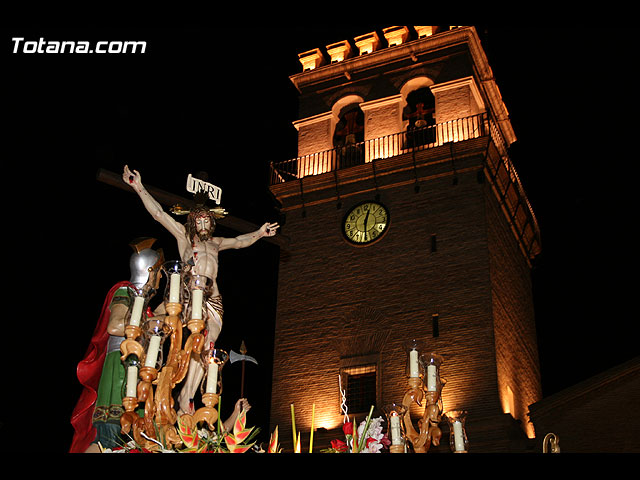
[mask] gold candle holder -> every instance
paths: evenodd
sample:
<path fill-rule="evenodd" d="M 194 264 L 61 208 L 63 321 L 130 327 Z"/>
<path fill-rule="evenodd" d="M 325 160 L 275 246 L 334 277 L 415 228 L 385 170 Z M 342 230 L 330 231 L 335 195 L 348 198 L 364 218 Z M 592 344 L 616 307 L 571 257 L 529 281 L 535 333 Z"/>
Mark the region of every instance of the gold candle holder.
<path fill-rule="evenodd" d="M 140 326 L 143 318 L 148 299 L 141 290 L 132 285 L 127 288 L 129 293 L 129 297 L 132 301 L 125 317 L 125 329 L 124 327 L 125 338 L 120 345 L 121 359 L 124 363 L 130 355 L 134 355 L 143 363 L 146 356 L 143 346 L 139 343 L 138 339 L 142 336 L 142 330 Z"/>
<path fill-rule="evenodd" d="M 219 394 L 207 393 L 202 395 L 202 399 L 204 406 L 199 408 L 193 415 L 189 414 L 184 414 L 180 416 L 180 420 L 184 425 L 190 429 L 195 429 L 198 423 L 203 422 L 207 423 L 210 429 L 214 429 L 219 417 L 217 409 L 215 408 L 219 400 Z"/>
<path fill-rule="evenodd" d="M 202 395 L 202 399 L 204 406 L 198 409 L 193 416 L 193 420 L 195 424 L 202 422 L 206 422 L 209 426 L 210 430 L 214 428 L 218 419 L 218 410 L 215 408 L 219 400 L 219 394 L 206 393 Z"/>
<path fill-rule="evenodd" d="M 390 453 L 405 453 L 406 436 L 404 432 L 403 418 L 407 408 L 403 405 L 394 403 L 383 407 L 383 409 L 387 418 L 388 429 L 387 436 L 391 443 L 389 447 Z"/>
<path fill-rule="evenodd" d="M 143 366 L 140 370 L 139 376 L 141 380 L 138 385 L 138 391 L 137 389 L 138 399 L 141 402 L 145 402 L 149 397 L 149 396 L 153 397 L 153 392 L 151 387 L 153 381 L 157 378 L 158 370 L 154 367 Z"/>
<path fill-rule="evenodd" d="M 204 328 L 204 321 L 201 319 L 193 319 L 189 321 L 187 326 L 191 333 L 189 338 L 192 353 L 200 354 L 203 348 L 204 344 L 204 335 L 201 333 Z"/>
<path fill-rule="evenodd" d="M 449 411 L 445 416 L 449 424 L 450 436 L 450 447 L 453 453 L 467 453 L 469 449 L 469 444 L 465 428 L 465 423 L 467 412 L 463 410 Z"/>
<path fill-rule="evenodd" d="M 133 425 L 137 423 L 140 418 L 135 411 L 138 405 L 138 401 L 136 397 L 123 397 L 122 403 L 125 409 L 125 413 L 121 416 L 120 420 L 121 428 L 121 432 L 125 434 L 129 433 Z"/>
<path fill-rule="evenodd" d="M 181 316 L 184 309 L 183 304 L 188 297 L 185 283 L 190 267 L 179 261 L 168 261 L 162 267 L 167 280 L 164 296 L 164 305 L 167 315 L 165 322 L 170 330 L 170 348 L 164 369 L 171 370 L 171 389 L 183 380 L 187 373 L 192 347 L 193 339 L 188 339 L 183 350 L 183 324 Z"/>
<path fill-rule="evenodd" d="M 121 356 L 121 360 L 124 362 L 132 354 L 137 356 L 143 362 L 145 358 L 146 354 L 143 347 L 137 340 L 141 335 L 142 333 L 140 326 L 130 325 L 125 326 L 125 334 L 126 338 L 122 342 L 120 346 Z"/>
<path fill-rule="evenodd" d="M 174 426 L 177 420 L 177 412 L 173 409 L 174 401 L 172 395 L 172 390 L 175 384 L 172 381 L 174 368 L 171 366 L 166 366 L 159 372 L 156 388 L 154 410 L 156 427 L 162 432 L 166 448 L 181 443 L 181 440 Z"/>
<path fill-rule="evenodd" d="M 189 279 L 189 286 L 191 293 L 190 303 L 187 312 L 190 319 L 187 324 L 187 328 L 190 330 L 191 334 L 188 340 L 193 353 L 200 354 L 204 346 L 205 338 L 201 332 L 205 329 L 205 319 L 207 314 L 206 307 L 207 300 L 211 292 L 212 280 L 203 275 L 192 274 Z"/>
<path fill-rule="evenodd" d="M 443 433 L 439 426 L 442 413 L 440 403 L 440 396 L 443 385 L 439 376 L 439 368 L 443 361 L 442 357 L 434 353 L 427 356 L 419 355 L 419 375 L 408 377 L 409 387 L 404 396 L 402 403 L 406 410 L 404 414 L 404 422 L 406 439 L 411 443 L 415 453 L 427 453 L 431 445 L 438 446 Z M 422 417 L 418 422 L 419 431 L 415 429 L 410 414 L 410 408 L 413 403 L 422 406 L 422 400 L 426 400 Z M 415 353 L 409 359 L 415 361 Z M 425 386 L 424 377 L 427 376 L 427 385 Z M 412 376 L 417 371 L 413 367 Z"/>
<path fill-rule="evenodd" d="M 170 348 L 165 368 L 169 368 L 172 370 L 171 383 L 171 389 L 183 379 L 187 372 L 189 362 L 190 352 L 185 352 L 182 348 L 183 332 L 183 325 L 180 316 L 183 308 L 180 303 L 166 303 L 165 308 L 167 315 L 166 322 L 171 331 L 170 338 Z"/>

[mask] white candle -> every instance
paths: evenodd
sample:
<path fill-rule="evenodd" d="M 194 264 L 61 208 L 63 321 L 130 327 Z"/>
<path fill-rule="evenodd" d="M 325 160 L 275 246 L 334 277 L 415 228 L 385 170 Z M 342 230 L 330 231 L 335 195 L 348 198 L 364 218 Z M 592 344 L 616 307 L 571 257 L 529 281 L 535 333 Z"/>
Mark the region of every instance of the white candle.
<path fill-rule="evenodd" d="M 137 384 L 138 370 L 137 366 L 129 366 L 127 369 L 127 378 L 126 397 L 137 397 Z"/>
<path fill-rule="evenodd" d="M 195 288 L 192 292 L 192 312 L 191 319 L 202 319 L 202 309 L 203 295 L 203 291 Z"/>
<path fill-rule="evenodd" d="M 130 320 L 130 325 L 135 326 L 139 326 L 142 314 L 144 303 L 144 298 L 139 296 L 134 298 L 134 303 Z"/>
<path fill-rule="evenodd" d="M 170 277 L 170 288 L 169 303 L 179 303 L 180 274 L 174 273 Z"/>
<path fill-rule="evenodd" d="M 454 447 L 456 452 L 465 451 L 465 447 L 463 435 L 462 424 L 459 420 L 453 421 L 454 437 Z"/>
<path fill-rule="evenodd" d="M 401 432 L 400 417 L 397 415 L 391 415 L 391 435 L 392 445 L 402 445 L 402 437 Z"/>
<path fill-rule="evenodd" d="M 218 366 L 218 364 L 212 361 L 209 364 L 207 378 L 206 389 L 206 393 L 210 393 L 214 394 L 217 393 Z"/>
<path fill-rule="evenodd" d="M 427 366 L 427 390 L 433 392 L 437 390 L 436 388 L 437 380 L 437 367 L 431 364 Z"/>
<path fill-rule="evenodd" d="M 155 367 L 156 365 L 158 355 L 159 351 L 161 337 L 156 335 L 151 337 L 149 345 L 145 362 L 145 367 Z"/>
<path fill-rule="evenodd" d="M 409 355 L 410 367 L 410 377 L 419 377 L 418 356 L 418 351 L 414 349 L 412 350 L 411 350 Z"/>

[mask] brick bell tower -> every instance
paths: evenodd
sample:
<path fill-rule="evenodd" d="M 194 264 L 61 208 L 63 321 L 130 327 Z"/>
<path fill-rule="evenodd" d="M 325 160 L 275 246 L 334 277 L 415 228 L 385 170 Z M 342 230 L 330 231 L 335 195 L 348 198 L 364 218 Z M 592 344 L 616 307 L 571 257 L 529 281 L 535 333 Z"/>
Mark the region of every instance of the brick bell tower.
<path fill-rule="evenodd" d="M 404 343 L 415 338 L 445 359 L 440 374 L 447 381 L 442 393 L 443 411 L 467 410 L 466 428 L 472 452 L 522 451 L 534 432 L 527 415 L 529 405 L 541 399 L 541 392 L 530 275 L 531 260 L 540 252 L 539 232 L 535 218 L 507 153 L 516 136 L 474 27 L 394 26 L 299 54 L 303 71 L 290 77 L 299 92 L 298 158 L 272 163 L 271 189 L 286 220 L 281 232 L 291 239 L 280 259 L 270 429 L 278 425 L 283 449 L 292 452 L 291 403 L 295 408 L 296 429 L 302 433 L 302 446 L 309 437 L 314 403 L 314 451 L 328 447 L 331 438 L 342 438 L 341 386 L 347 390 L 348 413 L 361 422 L 372 404 L 377 417 L 386 403 L 401 402 L 407 386 Z M 449 452 L 449 430 L 444 420 L 442 444 L 429 450 Z"/>

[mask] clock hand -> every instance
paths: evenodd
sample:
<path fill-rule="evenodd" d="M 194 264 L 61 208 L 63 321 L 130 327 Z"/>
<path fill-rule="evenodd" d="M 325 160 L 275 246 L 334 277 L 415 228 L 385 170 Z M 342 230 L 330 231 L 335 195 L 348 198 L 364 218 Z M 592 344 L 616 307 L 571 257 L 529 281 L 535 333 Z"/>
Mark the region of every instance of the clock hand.
<path fill-rule="evenodd" d="M 364 224 L 364 228 L 365 232 L 368 230 L 367 227 L 368 219 L 370 212 L 371 211 L 367 211 L 365 218 Z"/>

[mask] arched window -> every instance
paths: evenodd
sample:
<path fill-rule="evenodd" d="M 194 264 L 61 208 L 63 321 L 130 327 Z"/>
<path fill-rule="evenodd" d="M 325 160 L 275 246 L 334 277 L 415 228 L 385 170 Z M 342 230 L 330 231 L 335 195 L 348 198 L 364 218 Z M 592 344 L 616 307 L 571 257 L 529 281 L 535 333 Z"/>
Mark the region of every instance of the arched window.
<path fill-rule="evenodd" d="M 333 143 L 336 153 L 338 164 L 338 168 L 343 168 L 364 163 L 364 114 L 358 103 L 351 103 L 342 108 L 339 113 L 333 136 Z"/>
<path fill-rule="evenodd" d="M 403 112 L 403 119 L 408 122 L 407 129 L 406 147 L 411 148 L 430 144 L 436 142 L 435 119 L 435 98 L 429 87 L 421 87 L 408 93 L 406 99 L 407 104 Z"/>

